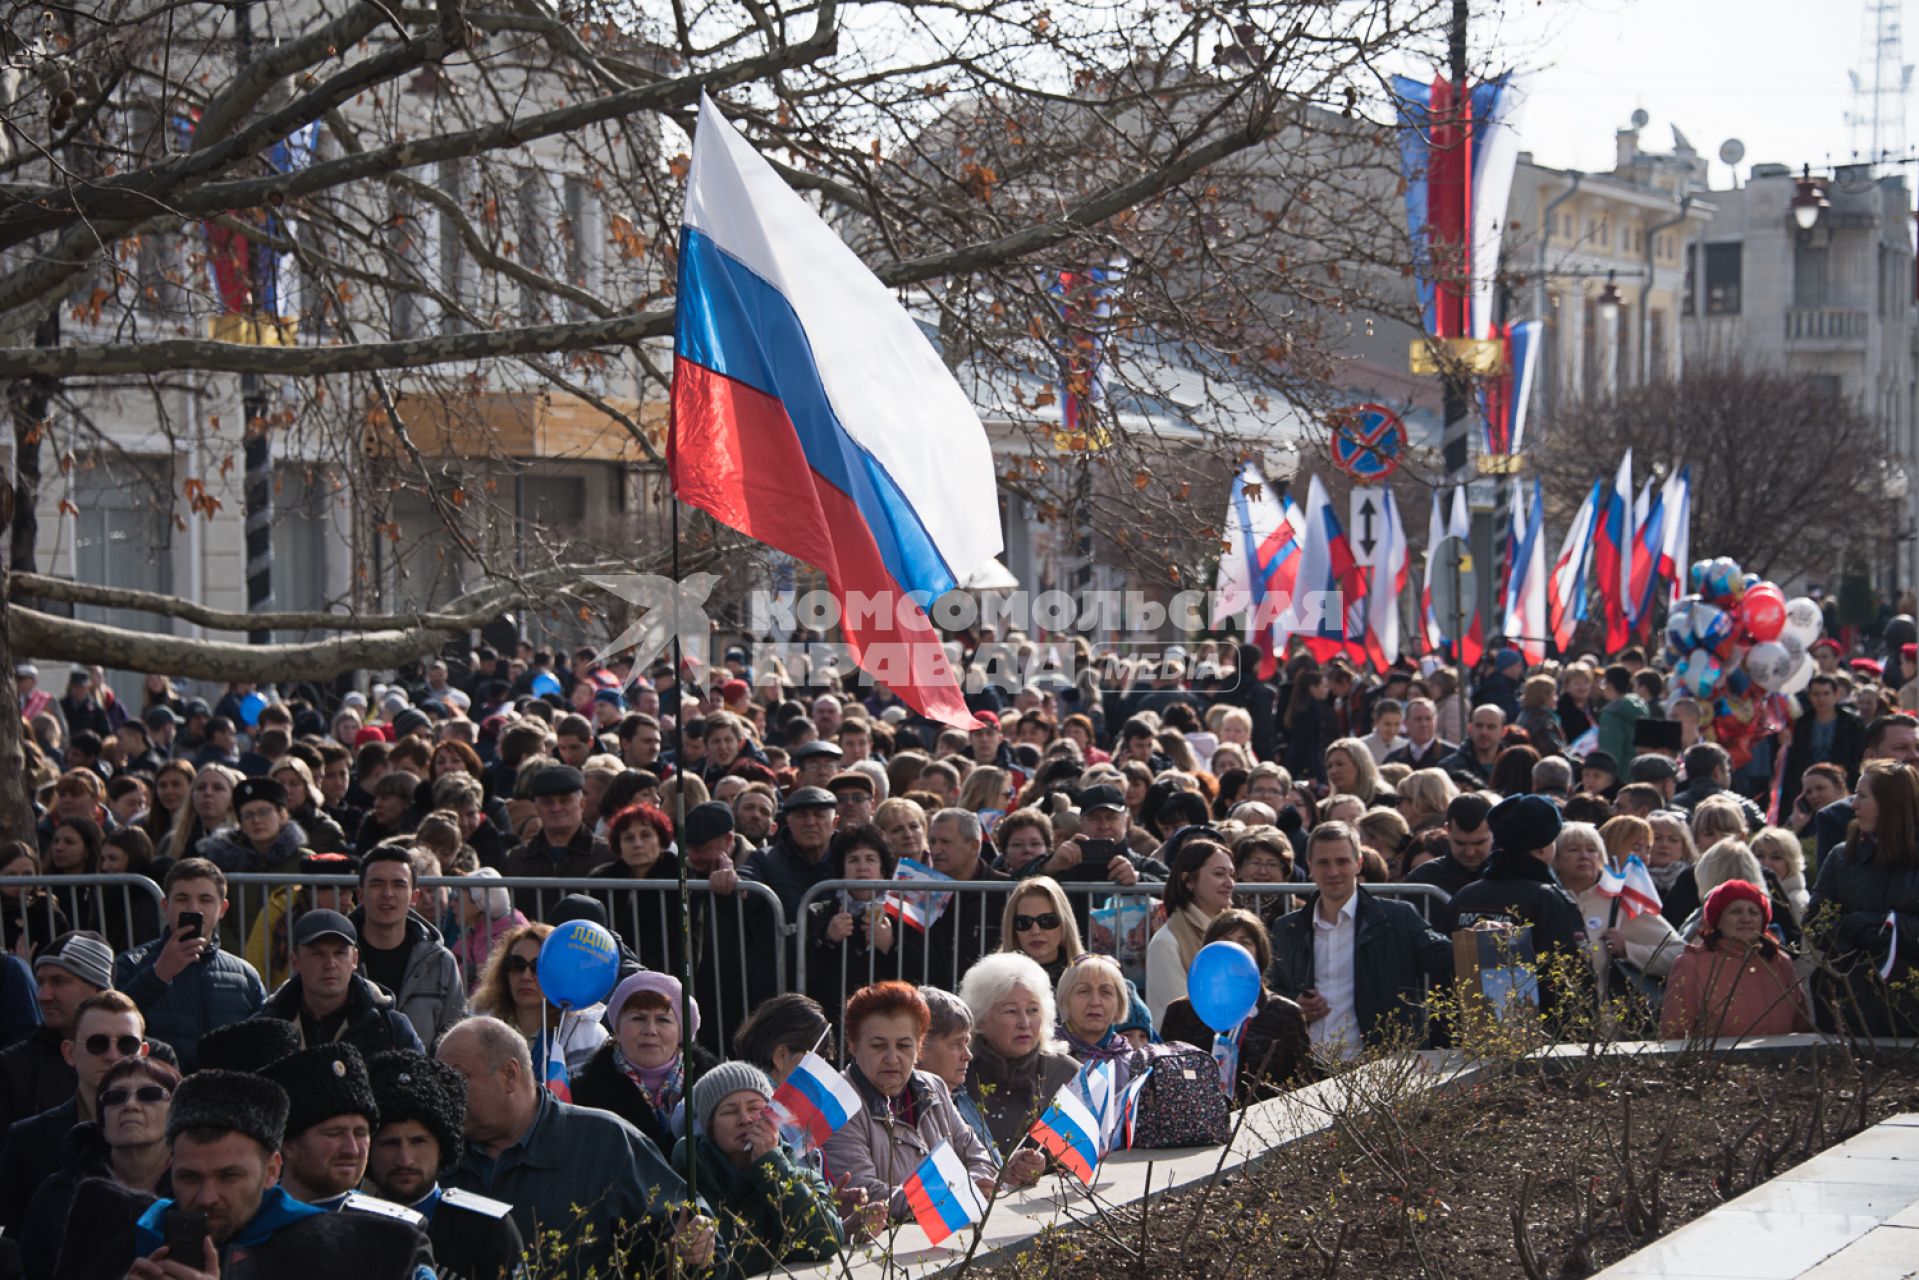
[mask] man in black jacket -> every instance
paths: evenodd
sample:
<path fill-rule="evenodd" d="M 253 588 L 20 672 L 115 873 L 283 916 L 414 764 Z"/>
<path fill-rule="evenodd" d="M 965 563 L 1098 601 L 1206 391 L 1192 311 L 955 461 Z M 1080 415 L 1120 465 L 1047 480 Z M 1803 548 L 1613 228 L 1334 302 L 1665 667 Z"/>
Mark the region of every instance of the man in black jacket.
<path fill-rule="evenodd" d="M 1826 675 L 1814 675 L 1808 683 L 1805 693 L 1809 709 L 1792 723 L 1778 810 L 1788 813 L 1799 792 L 1802 776 L 1810 764 L 1831 762 L 1846 770 L 1849 783 L 1856 784 L 1865 751 L 1866 726 L 1851 706 L 1840 705 L 1837 682 Z"/>
<path fill-rule="evenodd" d="M 267 1001 L 260 1013 L 294 1023 L 306 1047 L 339 1040 L 354 1046 L 363 1057 L 391 1049 L 424 1050 L 419 1037 L 390 994 L 359 976 L 357 935 L 350 920 L 334 910 L 314 910 L 302 916 L 294 928 L 291 963 L 295 973 Z"/>
<path fill-rule="evenodd" d="M 979 958 L 1000 948 L 1000 924 L 1005 898 L 995 891 L 955 892 L 926 931 L 906 930 L 904 962 L 907 981 L 957 992 L 959 978 Z M 986 863 L 983 854 L 984 841 L 976 814 L 967 810 L 948 808 L 933 815 L 928 825 L 928 860 L 932 869 L 960 883 L 1007 882 L 1010 877 Z"/>
<path fill-rule="evenodd" d="M 406 1206 L 426 1219 L 428 1236 L 443 1280 L 500 1280 L 515 1273 L 524 1247 L 508 1203 L 468 1191 L 441 1187 L 439 1175 L 462 1159 L 467 1087 L 463 1076 L 444 1063 L 410 1052 L 396 1051 L 378 1055 L 367 1065 L 381 1125 L 374 1135 L 367 1171 L 369 1187 L 382 1198 Z"/>
<path fill-rule="evenodd" d="M 1302 907 L 1282 917 L 1273 928 L 1274 957 L 1267 984 L 1298 1001 L 1315 1048 L 1333 1056 L 1354 1057 L 1366 1043 L 1377 1044 L 1397 1027 L 1410 1030 L 1415 1045 L 1425 1042 L 1422 979 L 1444 984 L 1453 974 L 1452 943 L 1430 928 L 1411 904 L 1372 896 L 1359 886 L 1360 856 L 1357 834 L 1347 823 L 1332 821 L 1316 827 L 1309 838 L 1307 866 L 1318 895 Z"/>
<path fill-rule="evenodd" d="M 1672 806 L 1690 815 L 1699 803 L 1710 796 L 1724 795 L 1738 804 L 1745 819 L 1749 832 L 1756 832 L 1765 825 L 1764 813 L 1752 800 L 1728 789 L 1731 771 L 1730 756 L 1724 748 L 1715 743 L 1701 742 L 1687 749 L 1683 759 L 1687 780 L 1686 786 L 1673 797 Z"/>
<path fill-rule="evenodd" d="M 1572 963 L 1584 955 L 1585 924 L 1576 901 L 1556 880 L 1550 868 L 1562 822 L 1559 810 L 1543 797 L 1519 794 L 1493 807 L 1486 820 L 1493 834 L 1494 850 L 1481 877 L 1458 892 L 1450 903 L 1459 927 L 1472 928 L 1482 924 L 1530 927 L 1535 957 L 1542 970 L 1553 956 Z M 1543 1012 L 1551 1012 L 1555 996 L 1551 983 L 1542 974 L 1539 1000 Z"/>
<path fill-rule="evenodd" d="M 14 1122 L 35 1116 L 72 1098 L 77 1076 L 61 1050 L 81 1003 L 111 986 L 112 952 L 99 934 L 84 930 L 60 935 L 36 958 L 34 968 L 42 1024 L 30 1037 L 0 1054 L 0 1134 Z"/>
<path fill-rule="evenodd" d="M 832 791 L 816 786 L 800 786 L 787 797 L 780 811 L 781 826 L 770 844 L 750 856 L 740 871 L 745 878 L 767 885 L 778 895 L 788 921 L 797 919 L 800 901 L 806 890 L 832 876 L 825 854 L 836 824 L 837 801 Z"/>
<path fill-rule="evenodd" d="M 1481 793 L 1468 792 L 1455 797 L 1448 806 L 1444 831 L 1448 841 L 1448 853 L 1425 863 L 1406 876 L 1407 883 L 1431 885 L 1441 889 L 1451 898 L 1481 875 L 1493 850 L 1493 836 L 1485 821 L 1493 806 Z M 1451 909 L 1448 903 L 1430 918 L 1442 933 L 1451 933 Z"/>

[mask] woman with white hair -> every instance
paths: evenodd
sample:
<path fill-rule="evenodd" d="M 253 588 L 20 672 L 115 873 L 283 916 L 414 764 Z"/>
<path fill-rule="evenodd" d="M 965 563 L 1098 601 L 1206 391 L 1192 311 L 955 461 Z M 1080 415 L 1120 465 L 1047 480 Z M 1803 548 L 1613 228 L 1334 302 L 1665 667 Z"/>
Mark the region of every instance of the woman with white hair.
<path fill-rule="evenodd" d="M 974 1029 L 973 1056 L 966 1075 L 966 1088 L 986 1118 L 988 1127 L 1001 1151 L 1012 1152 L 1040 1113 L 1049 1105 L 1059 1088 L 1073 1078 L 1079 1066 L 1055 1039 L 1056 1012 L 1052 984 L 1039 964 L 1026 955 L 1000 952 L 981 957 L 963 976 L 958 994 L 972 1012 Z"/>
<path fill-rule="evenodd" d="M 499 940 L 528 922 L 525 916 L 513 906 L 511 894 L 505 887 L 480 885 L 455 891 L 455 899 L 460 925 L 460 936 L 454 944 L 455 954 L 466 976 L 469 994 L 477 987 L 489 956 Z M 466 879 L 500 881 L 500 872 L 490 867 L 482 867 Z"/>
<path fill-rule="evenodd" d="M 1684 944 L 1664 916 L 1654 911 L 1628 916 L 1598 886 L 1608 860 L 1605 838 L 1591 823 L 1573 822 L 1562 826 L 1552 866 L 1561 884 L 1577 901 L 1584 919 L 1588 954 L 1602 993 L 1619 994 L 1611 988 L 1613 962 L 1624 962 L 1650 978 L 1664 978 L 1683 953 Z"/>

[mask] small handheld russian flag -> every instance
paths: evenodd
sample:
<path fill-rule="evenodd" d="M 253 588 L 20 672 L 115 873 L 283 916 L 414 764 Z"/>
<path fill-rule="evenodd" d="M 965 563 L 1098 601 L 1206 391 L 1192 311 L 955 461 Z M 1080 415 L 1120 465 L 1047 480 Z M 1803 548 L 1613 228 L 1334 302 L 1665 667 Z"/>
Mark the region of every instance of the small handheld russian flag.
<path fill-rule="evenodd" d="M 968 1171 L 948 1141 L 941 1141 L 902 1186 L 902 1191 L 916 1219 L 932 1244 L 938 1244 L 954 1233 L 979 1221 L 984 1215 L 984 1205 Z"/>
<path fill-rule="evenodd" d="M 886 913 L 923 934 L 938 920 L 954 895 L 950 893 L 928 892 L 889 893 L 884 909 Z M 951 878 L 912 858 L 900 858 L 894 879 L 902 880 L 947 880 Z"/>
<path fill-rule="evenodd" d="M 545 1088 L 563 1102 L 571 1103 L 571 1094 L 563 1043 L 563 1031 L 569 1012 L 562 1011 L 559 1024 L 547 1038 L 547 1049 L 545 1065 Z"/>
<path fill-rule="evenodd" d="M 1062 1086 L 1052 1103 L 1038 1118 L 1029 1131 L 1029 1136 L 1083 1183 L 1090 1186 L 1097 1166 L 1102 1155 L 1099 1124 L 1078 1095 L 1072 1081 Z"/>
<path fill-rule="evenodd" d="M 1647 867 L 1637 855 L 1631 855 L 1620 872 L 1615 872 L 1609 867 L 1602 867 L 1598 887 L 1604 895 L 1618 899 L 1620 908 L 1629 920 L 1641 915 L 1659 912 L 1662 907 L 1661 897 Z"/>
<path fill-rule="evenodd" d="M 816 1149 L 847 1123 L 860 1106 L 858 1095 L 850 1084 L 824 1060 L 810 1051 L 792 1070 L 773 1095 L 772 1104 L 783 1129 L 792 1128 L 801 1133 L 800 1142 L 806 1150 Z"/>
<path fill-rule="evenodd" d="M 1130 1149 L 1133 1145 L 1139 1098 L 1153 1069 L 1149 1067 L 1131 1080 L 1120 1094 L 1113 1138 L 1113 1149 Z"/>

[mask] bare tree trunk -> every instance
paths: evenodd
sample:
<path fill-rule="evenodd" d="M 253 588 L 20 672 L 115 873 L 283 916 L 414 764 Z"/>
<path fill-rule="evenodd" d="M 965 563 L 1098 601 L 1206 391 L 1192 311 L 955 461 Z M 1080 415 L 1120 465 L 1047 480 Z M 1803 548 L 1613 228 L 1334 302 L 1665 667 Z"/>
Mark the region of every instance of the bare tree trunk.
<path fill-rule="evenodd" d="M 37 534 L 36 508 L 40 475 L 41 443 L 56 383 L 50 378 L 38 377 L 13 382 L 7 390 L 14 435 L 16 472 L 13 485 L 3 496 L 12 508 L 4 513 L 10 532 L 10 548 L 6 564 L 0 566 L 0 838 L 33 842 L 35 829 L 23 744 L 24 726 L 12 672 L 15 660 L 12 650 L 8 596 L 12 571 L 34 571 Z M 35 332 L 36 346 L 55 345 L 59 342 L 59 315 L 56 307 L 42 320 Z"/>

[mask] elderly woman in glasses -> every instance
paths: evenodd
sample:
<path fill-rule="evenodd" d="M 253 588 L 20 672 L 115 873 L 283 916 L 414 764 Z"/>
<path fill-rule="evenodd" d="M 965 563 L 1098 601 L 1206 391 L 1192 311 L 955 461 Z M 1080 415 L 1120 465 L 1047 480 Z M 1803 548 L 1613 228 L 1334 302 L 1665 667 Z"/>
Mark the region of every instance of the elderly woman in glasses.
<path fill-rule="evenodd" d="M 569 1077 L 581 1072 L 597 1050 L 611 1037 L 602 1022 L 603 1004 L 565 1012 L 548 1002 L 538 980 L 538 959 L 543 943 L 554 927 L 543 923 L 530 923 L 506 933 L 495 947 L 472 998 L 473 1012 L 496 1017 L 517 1029 L 529 1041 L 533 1062 L 545 1070 L 552 1036 L 558 1039 Z"/>
<path fill-rule="evenodd" d="M 83 1180 L 104 1178 L 130 1191 L 162 1197 L 171 1196 L 166 1129 L 171 1097 L 182 1077 L 170 1064 L 145 1056 L 129 1056 L 117 1061 L 102 1075 L 95 1094 L 94 1119 L 71 1129 L 60 1150 L 66 1162 L 32 1194 L 19 1240 L 25 1275 L 52 1276 L 62 1249 L 77 1188 Z M 77 1226 L 81 1232 L 98 1231 L 98 1222 L 82 1221 Z"/>

